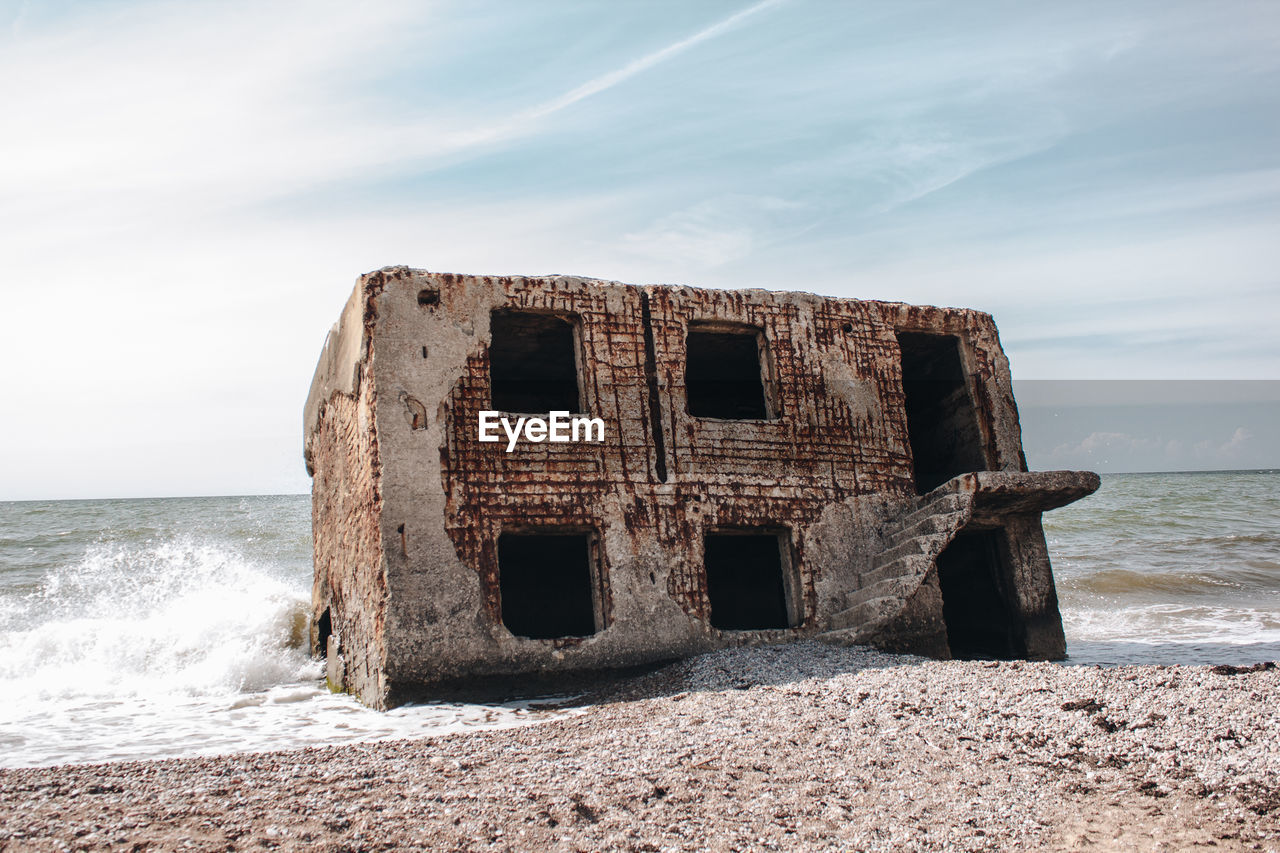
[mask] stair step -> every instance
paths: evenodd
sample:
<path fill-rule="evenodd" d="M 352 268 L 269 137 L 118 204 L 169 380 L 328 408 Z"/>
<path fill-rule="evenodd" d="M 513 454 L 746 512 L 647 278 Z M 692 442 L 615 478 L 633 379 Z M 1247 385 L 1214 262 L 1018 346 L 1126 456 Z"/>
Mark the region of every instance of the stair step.
<path fill-rule="evenodd" d="M 926 550 L 924 541 L 920 538 L 913 538 L 880 552 L 873 560 L 873 565 L 877 567 L 915 555 L 925 554 Z"/>
<path fill-rule="evenodd" d="M 933 562 L 926 554 L 916 554 L 904 557 L 882 564 L 877 563 L 876 567 L 860 575 L 859 580 L 860 588 L 866 588 L 887 580 L 922 576 L 927 573 Z"/>
<path fill-rule="evenodd" d="M 934 535 L 949 524 L 952 513 L 928 515 L 912 525 L 899 527 L 889 534 L 885 540 L 887 547 L 892 547 L 908 539 L 924 536 Z"/>
<path fill-rule="evenodd" d="M 932 516 L 949 514 L 960 510 L 964 504 L 964 500 L 961 496 L 954 494 L 945 494 L 925 504 L 902 519 L 902 526 L 912 526 L 927 517 Z"/>
<path fill-rule="evenodd" d="M 831 622 L 831 631 L 837 631 L 860 628 L 894 615 L 901 610 L 903 602 L 895 597 L 882 597 L 867 600 L 841 611 L 833 616 Z"/>
<path fill-rule="evenodd" d="M 855 607 L 866 601 L 884 597 L 904 599 L 912 593 L 920 584 L 920 576 L 906 576 L 883 580 L 849 594 L 846 599 L 846 607 Z"/>

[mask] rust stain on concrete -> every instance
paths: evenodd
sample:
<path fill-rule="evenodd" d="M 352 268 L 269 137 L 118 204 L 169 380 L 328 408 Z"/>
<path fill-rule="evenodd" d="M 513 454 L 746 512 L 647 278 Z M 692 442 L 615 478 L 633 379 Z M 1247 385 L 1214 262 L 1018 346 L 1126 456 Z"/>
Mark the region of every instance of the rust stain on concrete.
<path fill-rule="evenodd" d="M 1083 472 L 1026 473 L 1008 367 L 992 317 L 981 312 L 756 290 L 720 291 L 670 286 L 640 286 L 570 277 L 479 277 L 395 267 L 363 276 L 325 346 L 305 412 L 305 450 L 313 481 L 316 579 L 314 593 L 316 651 L 334 656 L 329 671 L 371 706 L 386 707 L 425 685 L 462 678 L 626 666 L 732 645 L 814 637 L 950 656 L 992 642 L 998 656 L 1061 657 L 1065 647 L 1039 514 L 1095 490 L 1097 476 Z M 604 442 L 480 442 L 479 413 L 495 410 L 494 352 L 516 371 L 515 394 L 537 391 L 543 370 L 561 392 L 575 381 L 579 413 L 604 420 Z M 536 551 L 577 536 L 586 544 L 584 569 L 570 581 L 546 572 L 582 610 L 574 632 L 543 637 L 537 613 L 518 614 L 516 596 L 539 595 L 501 555 L 503 537 Z M 493 339 L 493 317 L 514 313 L 550 342 L 571 326 L 571 350 L 544 345 L 535 330 L 520 340 Z M 749 571 L 708 565 L 723 551 L 755 561 L 756 544 L 776 541 L 779 552 Z M 738 403 L 753 416 L 695 414 L 699 407 Z M 1001 628 L 989 638 L 966 613 L 983 609 Z"/>

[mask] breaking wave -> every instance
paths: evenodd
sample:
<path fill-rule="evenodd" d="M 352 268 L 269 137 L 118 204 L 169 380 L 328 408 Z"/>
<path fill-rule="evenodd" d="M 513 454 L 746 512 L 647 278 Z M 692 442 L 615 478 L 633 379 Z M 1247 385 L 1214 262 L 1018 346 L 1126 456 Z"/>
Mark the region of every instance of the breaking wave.
<path fill-rule="evenodd" d="M 60 698 L 122 698 L 157 695 L 212 696 L 235 692 L 264 690 L 274 685 L 316 678 L 319 669 L 306 653 L 308 594 L 301 586 L 270 575 L 239 555 L 211 544 L 182 540 L 140 545 L 93 545 L 78 562 L 47 574 L 35 591 L 8 600 L 0 616 L 0 674 L 9 689 L 11 707 Z"/>
<path fill-rule="evenodd" d="M 434 735 L 467 728 L 517 725 L 549 715 L 534 703 L 500 706 L 441 703 L 404 707 L 385 714 L 369 710 L 347 695 L 329 693 L 322 680 L 322 665 L 308 655 L 309 545 L 305 532 L 307 498 L 81 502 L 58 507 L 67 533 L 31 531 L 32 521 L 52 514 L 31 506 L 0 505 L 0 523 L 24 528 L 0 544 L 0 673 L 7 699 L 0 707 L 0 765 L 17 766 L 214 754 Z M 211 534 L 204 540 L 170 533 L 194 522 Z"/>
<path fill-rule="evenodd" d="M 1208 595 L 1219 595 L 1231 592 L 1274 592 L 1280 585 L 1280 567 L 1238 565 L 1220 571 L 1152 570 L 1140 570 L 1119 568 L 1104 569 L 1085 576 L 1066 578 L 1061 585 L 1065 590 L 1111 596 L 1124 596 L 1142 594 L 1160 594 L 1185 596 Z"/>

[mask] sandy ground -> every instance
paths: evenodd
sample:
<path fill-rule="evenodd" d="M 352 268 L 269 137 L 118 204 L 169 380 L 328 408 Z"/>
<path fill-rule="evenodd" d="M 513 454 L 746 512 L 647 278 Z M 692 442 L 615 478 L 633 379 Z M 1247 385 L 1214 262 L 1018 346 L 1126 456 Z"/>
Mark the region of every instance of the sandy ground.
<path fill-rule="evenodd" d="M 931 662 L 855 649 L 802 645 L 717 652 L 625 683 L 611 698 L 534 726 L 434 738 L 240 756 L 0 771 L 0 850 L 120 849 L 497 850 L 691 850 L 794 849 L 955 850 L 1063 849 L 1068 850 L 1280 849 L 1280 670 L 1185 667 L 1089 668 L 1027 663 Z"/>

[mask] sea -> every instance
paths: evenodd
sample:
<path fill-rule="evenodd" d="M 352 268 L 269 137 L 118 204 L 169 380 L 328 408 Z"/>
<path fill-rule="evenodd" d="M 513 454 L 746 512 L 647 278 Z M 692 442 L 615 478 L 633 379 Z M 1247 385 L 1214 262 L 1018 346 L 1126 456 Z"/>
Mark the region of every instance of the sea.
<path fill-rule="evenodd" d="M 427 703 L 377 713 L 325 688 L 321 666 L 306 651 L 311 575 L 310 498 L 306 495 L 0 503 L 0 765 L 10 767 L 206 755 L 424 736 L 476 728 L 520 725 L 560 712 L 540 701 L 487 704 Z M 1097 494 L 1044 516 L 1068 645 L 1070 665 L 1249 663 L 1280 659 L 1280 471 L 1105 475 Z"/>

